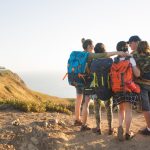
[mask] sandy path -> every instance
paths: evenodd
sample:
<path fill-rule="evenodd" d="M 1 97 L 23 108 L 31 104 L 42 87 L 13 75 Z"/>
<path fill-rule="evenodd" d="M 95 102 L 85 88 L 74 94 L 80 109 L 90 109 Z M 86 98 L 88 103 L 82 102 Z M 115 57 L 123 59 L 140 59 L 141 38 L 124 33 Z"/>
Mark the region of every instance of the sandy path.
<path fill-rule="evenodd" d="M 58 150 L 98 150 L 102 149 L 107 150 L 111 149 L 112 150 L 150 150 L 150 137 L 146 137 L 139 134 L 138 130 L 145 127 L 145 121 L 143 115 L 140 113 L 133 112 L 133 117 L 132 125 L 131 129 L 135 134 L 135 136 L 132 140 L 128 141 L 119 142 L 116 138 L 116 134 L 110 135 L 107 134 L 107 124 L 106 115 L 104 111 L 102 114 L 102 135 L 96 135 L 90 131 L 84 132 L 80 132 L 80 127 L 73 127 L 73 121 L 72 117 L 64 114 L 54 113 L 26 113 L 20 112 L 13 110 L 6 110 L 0 112 L 0 150 Z M 52 119 L 64 122 L 64 124 L 60 125 L 56 124 L 54 125 L 50 125 L 47 127 L 44 126 L 44 122 L 47 121 L 49 124 L 49 120 L 53 120 Z M 95 123 L 94 115 L 89 116 L 88 121 L 90 127 L 94 127 Z M 118 124 L 117 113 L 114 113 L 114 120 L 113 122 L 115 130 Z M 12 125 L 12 121 L 17 120 L 15 119 L 19 119 L 21 124 L 17 126 Z"/>

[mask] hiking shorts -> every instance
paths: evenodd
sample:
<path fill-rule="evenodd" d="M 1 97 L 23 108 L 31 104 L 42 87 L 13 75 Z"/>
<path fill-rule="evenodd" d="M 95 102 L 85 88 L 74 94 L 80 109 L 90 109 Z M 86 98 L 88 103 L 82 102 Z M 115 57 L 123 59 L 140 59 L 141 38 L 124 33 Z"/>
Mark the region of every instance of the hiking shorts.
<path fill-rule="evenodd" d="M 79 94 L 83 94 L 89 96 L 95 94 L 95 90 L 94 92 L 93 88 L 86 88 L 77 86 L 76 89 L 76 93 Z"/>
<path fill-rule="evenodd" d="M 84 87 L 81 87 L 77 86 L 76 89 L 76 93 L 79 94 L 83 94 L 84 92 Z"/>
<path fill-rule="evenodd" d="M 146 85 L 142 85 L 141 87 L 141 91 L 142 105 L 142 110 L 145 111 L 150 111 L 150 86 Z"/>

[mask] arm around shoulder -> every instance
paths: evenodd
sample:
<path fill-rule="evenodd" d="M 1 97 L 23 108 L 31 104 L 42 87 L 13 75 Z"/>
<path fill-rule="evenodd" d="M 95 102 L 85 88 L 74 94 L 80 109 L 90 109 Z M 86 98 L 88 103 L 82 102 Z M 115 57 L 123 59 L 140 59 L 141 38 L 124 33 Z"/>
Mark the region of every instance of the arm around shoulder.
<path fill-rule="evenodd" d="M 107 53 L 90 53 L 89 56 L 90 59 L 105 58 L 107 58 Z"/>
<path fill-rule="evenodd" d="M 120 51 L 116 51 L 112 52 L 108 52 L 105 54 L 107 54 L 107 58 L 108 57 L 115 55 L 118 55 L 123 57 L 130 56 L 130 54 Z"/>
<path fill-rule="evenodd" d="M 127 53 L 115 51 L 113 52 L 99 53 L 90 53 L 89 58 L 92 59 L 102 58 L 106 58 L 114 55 L 117 55 L 125 57 L 125 56 L 129 56 L 129 54 Z"/>

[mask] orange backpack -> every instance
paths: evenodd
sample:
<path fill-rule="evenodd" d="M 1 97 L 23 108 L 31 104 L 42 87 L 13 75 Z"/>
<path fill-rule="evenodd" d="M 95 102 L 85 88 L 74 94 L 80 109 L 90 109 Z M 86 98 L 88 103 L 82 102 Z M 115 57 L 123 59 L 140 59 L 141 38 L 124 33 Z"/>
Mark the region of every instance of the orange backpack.
<path fill-rule="evenodd" d="M 119 60 L 118 56 L 113 64 L 112 64 L 110 72 L 111 82 L 112 91 L 115 93 L 118 92 L 131 92 L 140 93 L 140 89 L 138 85 L 136 85 L 133 81 L 133 75 L 132 66 L 129 60 L 130 57 L 125 58 L 125 60 L 120 61 Z M 116 61 L 117 59 L 118 61 Z"/>

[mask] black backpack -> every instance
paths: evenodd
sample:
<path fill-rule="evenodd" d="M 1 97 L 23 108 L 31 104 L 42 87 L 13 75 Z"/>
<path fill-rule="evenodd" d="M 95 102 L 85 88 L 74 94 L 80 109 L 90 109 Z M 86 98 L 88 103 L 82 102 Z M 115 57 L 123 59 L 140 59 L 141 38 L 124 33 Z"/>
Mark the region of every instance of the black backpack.
<path fill-rule="evenodd" d="M 113 62 L 114 61 L 110 58 L 99 58 L 101 59 L 96 59 L 92 61 L 91 68 L 90 68 L 92 73 L 93 71 L 94 75 L 94 85 L 96 94 L 98 98 L 104 101 L 109 100 L 111 98 L 112 94 L 112 92 L 110 82 L 110 69 Z"/>

